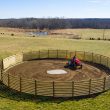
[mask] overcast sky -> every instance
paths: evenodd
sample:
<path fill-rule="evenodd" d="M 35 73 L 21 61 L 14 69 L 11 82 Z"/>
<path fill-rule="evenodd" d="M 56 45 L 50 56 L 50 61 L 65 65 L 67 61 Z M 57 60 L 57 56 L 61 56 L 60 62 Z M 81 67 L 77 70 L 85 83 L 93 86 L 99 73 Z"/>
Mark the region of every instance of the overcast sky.
<path fill-rule="evenodd" d="M 110 18 L 110 0 L 0 0 L 0 19 L 5 18 L 18 18 L 33 17 L 40 18 L 44 17 L 45 18 L 52 17 L 56 17 L 73 18 Z"/>

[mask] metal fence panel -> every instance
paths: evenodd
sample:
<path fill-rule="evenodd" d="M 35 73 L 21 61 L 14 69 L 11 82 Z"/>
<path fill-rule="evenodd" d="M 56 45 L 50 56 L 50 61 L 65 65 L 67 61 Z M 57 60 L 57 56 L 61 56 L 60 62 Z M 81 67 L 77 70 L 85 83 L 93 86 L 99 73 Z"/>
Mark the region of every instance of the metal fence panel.
<path fill-rule="evenodd" d="M 101 56 L 101 64 L 105 66 L 108 66 L 108 58 L 104 56 Z"/>
<path fill-rule="evenodd" d="M 55 97 L 72 97 L 72 82 L 55 82 L 54 87 L 54 93 Z"/>
<path fill-rule="evenodd" d="M 84 60 L 85 54 L 85 52 L 80 51 L 76 51 L 76 57 L 80 59 L 80 60 Z"/>
<path fill-rule="evenodd" d="M 104 82 L 103 78 L 99 79 L 93 80 L 91 82 L 91 94 L 98 93 L 102 92 L 104 89 Z"/>
<path fill-rule="evenodd" d="M 71 58 L 75 56 L 76 55 L 76 51 L 70 51 L 69 53 L 71 54 L 69 55 L 70 57 Z"/>
<path fill-rule="evenodd" d="M 67 56 L 67 50 L 58 50 L 58 58 L 66 58 Z"/>
<path fill-rule="evenodd" d="M 31 79 L 21 78 L 21 92 L 32 94 L 35 94 L 35 84 L 34 80 Z"/>
<path fill-rule="evenodd" d="M 41 82 L 37 81 L 36 84 L 37 88 L 36 86 L 36 94 L 38 95 L 49 96 L 53 96 L 53 83 L 51 82 Z"/>
<path fill-rule="evenodd" d="M 97 54 L 93 54 L 93 62 L 96 63 L 100 64 L 101 60 L 101 55 Z"/>
<path fill-rule="evenodd" d="M 110 58 L 108 58 L 108 67 L 110 70 Z"/>
<path fill-rule="evenodd" d="M 5 74 L 5 72 L 2 76 L 3 83 L 7 86 L 8 86 L 8 74 Z"/>
<path fill-rule="evenodd" d="M 106 76 L 105 86 L 105 90 L 106 90 L 110 89 L 110 76 L 108 76 L 107 78 Z"/>
<path fill-rule="evenodd" d="M 47 50 L 41 50 L 43 51 L 39 51 L 39 57 L 42 58 L 48 58 L 49 56 L 49 51 Z"/>
<path fill-rule="evenodd" d="M 58 58 L 58 50 L 49 50 L 49 58 Z"/>
<path fill-rule="evenodd" d="M 41 56 L 39 54 L 41 53 L 38 51 L 35 52 L 31 52 L 23 53 L 23 61 L 33 60 L 39 58 Z"/>
<path fill-rule="evenodd" d="M 84 62 L 85 61 L 87 61 L 92 62 L 93 60 L 93 53 L 87 52 L 85 52 Z"/>
<path fill-rule="evenodd" d="M 76 82 L 74 84 L 74 96 L 79 96 L 88 95 L 89 93 L 89 81 L 87 80 L 88 81 L 84 81 Z"/>
<path fill-rule="evenodd" d="M 10 84 L 8 84 L 10 88 L 14 89 L 15 90 L 20 91 L 20 78 L 18 77 L 14 77 L 16 76 L 9 75 L 9 82 L 8 83 Z"/>

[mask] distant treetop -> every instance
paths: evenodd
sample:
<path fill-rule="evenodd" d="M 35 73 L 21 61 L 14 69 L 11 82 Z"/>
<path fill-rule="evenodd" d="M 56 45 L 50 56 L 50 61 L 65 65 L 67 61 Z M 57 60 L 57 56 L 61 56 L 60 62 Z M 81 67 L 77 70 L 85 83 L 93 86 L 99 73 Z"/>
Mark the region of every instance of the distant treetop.
<path fill-rule="evenodd" d="M 70 18 L 72 19 L 55 18 L 45 18 L 47 19 L 41 18 L 23 18 L 21 19 L 0 19 L 0 27 L 5 27 L 20 28 L 24 28 L 29 29 L 27 28 L 34 29 L 59 29 L 74 28 L 87 28 L 102 29 L 110 29 L 110 19 L 100 19 L 96 18 L 84 19 L 74 19 Z"/>

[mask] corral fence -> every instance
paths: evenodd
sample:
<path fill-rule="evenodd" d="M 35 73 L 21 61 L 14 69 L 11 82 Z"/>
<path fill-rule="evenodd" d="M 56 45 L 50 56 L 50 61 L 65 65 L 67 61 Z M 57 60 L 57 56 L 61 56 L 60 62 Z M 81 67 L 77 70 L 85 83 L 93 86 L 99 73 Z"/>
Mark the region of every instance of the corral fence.
<path fill-rule="evenodd" d="M 86 61 L 99 64 L 108 68 L 109 70 L 110 68 L 110 58 L 105 56 L 88 52 L 77 51 L 61 50 L 41 50 L 43 51 L 30 52 L 14 55 L 6 58 L 1 61 L 0 62 L 1 68 L 0 75 L 0 79 L 2 82 L 4 84 L 10 88 L 11 88 L 20 92 L 32 94 L 37 95 L 45 96 L 60 97 L 67 97 L 84 96 L 102 92 L 108 90 L 110 87 L 110 77 L 109 75 L 106 77 L 98 79 L 92 79 L 80 81 L 52 81 L 38 81 L 33 79 L 29 79 L 22 77 L 15 76 L 7 73 L 6 71 L 7 69 L 16 65 L 22 62 L 32 60 L 38 59 L 53 58 L 61 58 L 65 59 L 66 57 L 70 58 L 75 55 L 80 59 L 84 61 Z"/>

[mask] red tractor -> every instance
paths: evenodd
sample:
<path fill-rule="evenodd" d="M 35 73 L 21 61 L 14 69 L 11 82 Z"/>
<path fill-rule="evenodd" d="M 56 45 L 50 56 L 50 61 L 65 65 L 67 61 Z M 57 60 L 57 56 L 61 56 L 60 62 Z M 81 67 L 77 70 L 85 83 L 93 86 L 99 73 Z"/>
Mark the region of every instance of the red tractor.
<path fill-rule="evenodd" d="M 81 61 L 77 58 L 76 57 L 75 55 L 72 59 L 68 60 L 68 62 L 64 67 L 66 68 L 75 69 L 79 68 L 82 69 L 82 65 Z"/>

